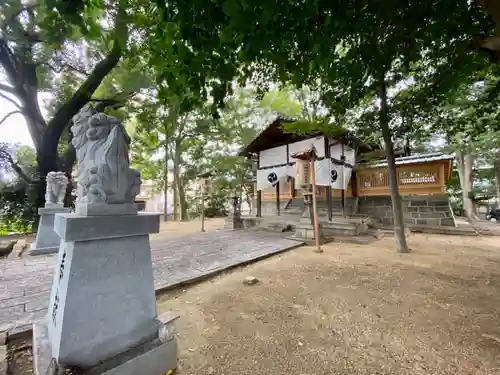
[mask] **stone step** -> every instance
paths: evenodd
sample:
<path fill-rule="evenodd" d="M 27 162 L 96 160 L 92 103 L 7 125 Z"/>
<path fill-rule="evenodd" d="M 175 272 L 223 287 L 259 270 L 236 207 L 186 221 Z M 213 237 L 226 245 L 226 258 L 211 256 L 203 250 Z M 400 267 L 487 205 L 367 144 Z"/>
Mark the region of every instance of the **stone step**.
<path fill-rule="evenodd" d="M 344 235 L 336 235 L 328 239 L 332 242 L 337 242 L 346 243 L 359 244 L 363 245 L 370 244 L 376 241 L 377 239 L 376 237 L 369 235 L 360 235 L 356 236 Z"/>
<path fill-rule="evenodd" d="M 320 222 L 323 227 L 334 228 L 347 229 L 352 228 L 356 228 L 361 224 L 359 223 L 347 221 L 343 221 L 337 220 L 339 221 L 325 222 Z"/>
<path fill-rule="evenodd" d="M 343 217 L 339 214 L 340 215 L 333 215 L 331 223 L 347 223 L 364 224 L 367 219 L 369 219 L 364 216 L 355 216 Z"/>
<path fill-rule="evenodd" d="M 293 229 L 292 225 L 286 222 L 278 222 L 274 221 L 276 222 L 263 222 L 257 229 L 269 232 L 285 232 L 292 231 Z"/>
<path fill-rule="evenodd" d="M 347 229 L 333 228 L 323 228 L 322 231 L 324 236 L 328 238 L 330 237 L 339 236 L 350 236 L 355 237 L 359 235 L 358 231 L 355 229 Z"/>

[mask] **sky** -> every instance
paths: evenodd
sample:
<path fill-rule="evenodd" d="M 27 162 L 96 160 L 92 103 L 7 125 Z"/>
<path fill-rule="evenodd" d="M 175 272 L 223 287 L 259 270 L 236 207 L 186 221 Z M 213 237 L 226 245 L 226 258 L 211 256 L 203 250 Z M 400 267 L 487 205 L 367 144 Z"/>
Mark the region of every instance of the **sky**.
<path fill-rule="evenodd" d="M 17 143 L 33 147 L 34 146 L 24 118 L 21 114 L 15 114 L 8 117 L 0 126 L 0 142 Z M 16 110 L 16 107 L 8 101 L 1 97 L 0 98 L 0 120 L 4 118 L 8 113 Z M 51 99 L 51 94 L 47 93 L 39 93 L 39 103 L 43 103 Z M 44 106 L 41 104 L 41 111 L 44 116 L 46 115 Z M 1 80 L 0 83 L 6 83 L 5 81 Z M 9 97 L 13 98 L 15 97 L 11 96 Z"/>
<path fill-rule="evenodd" d="M 16 143 L 18 142 L 24 145 L 33 146 L 32 140 L 27 128 L 26 123 L 23 116 L 19 114 L 14 114 L 2 123 L 0 129 L 0 142 Z M 4 99 L 0 97 L 0 119 L 2 119 L 10 112 L 17 108 Z"/>

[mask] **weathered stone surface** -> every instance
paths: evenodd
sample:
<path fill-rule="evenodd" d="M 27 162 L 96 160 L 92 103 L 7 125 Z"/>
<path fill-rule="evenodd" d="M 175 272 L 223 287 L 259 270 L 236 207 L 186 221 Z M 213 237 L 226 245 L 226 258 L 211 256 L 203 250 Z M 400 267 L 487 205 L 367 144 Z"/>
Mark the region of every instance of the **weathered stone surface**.
<path fill-rule="evenodd" d="M 445 226 L 455 226 L 454 217 L 449 204 L 447 196 L 404 196 L 402 199 L 403 206 L 404 222 L 409 225 L 415 224 L 419 224 Z M 359 197 L 359 211 L 364 214 L 373 215 L 382 220 L 383 226 L 389 227 L 393 225 L 393 216 L 391 199 L 389 196 L 381 197 L 374 196 L 370 197 Z"/>
<path fill-rule="evenodd" d="M 306 222 L 306 220 L 301 220 L 301 222 L 295 226 L 295 231 L 293 235 L 293 238 L 312 244 L 315 243 L 315 235 L 314 226 L 311 224 Z M 319 223 L 318 227 L 320 243 L 324 241 L 323 230 L 322 226 Z"/>
<path fill-rule="evenodd" d="M 120 355 L 102 363 L 86 371 L 86 375 L 134 375 L 138 374 L 151 375 L 166 374 L 171 370 L 175 370 L 177 363 L 177 345 L 175 340 L 171 340 L 164 342 L 154 338 L 153 340 L 140 345 Z M 46 375 L 48 367 L 53 365 L 52 360 L 47 330 L 43 324 L 33 324 L 33 366 L 35 375 Z"/>
<path fill-rule="evenodd" d="M 454 218 L 450 217 L 451 218 L 445 218 L 441 219 L 441 226 L 448 226 L 453 227 L 455 226 L 455 222 Z"/>
<path fill-rule="evenodd" d="M 16 242 L 16 240 L 6 239 L 4 240 L 0 240 L 0 257 L 10 254 Z"/>
<path fill-rule="evenodd" d="M 9 328 L 5 325 L 2 327 L 0 327 L 0 375 L 7 375 L 8 365 L 8 355 L 7 350 L 8 348 L 6 343 L 7 341 L 7 328 Z"/>
<path fill-rule="evenodd" d="M 149 235 L 143 233 L 147 226 L 142 225 L 141 220 L 151 224 L 150 229 L 159 228 L 159 215 L 108 216 L 99 218 L 96 223 L 95 217 L 83 217 L 69 214 L 56 217 L 56 226 L 62 222 L 67 230 L 63 234 L 58 256 L 58 265 L 54 277 L 49 306 L 48 333 L 53 356 L 58 363 L 86 368 L 94 366 L 99 362 L 119 354 L 151 338 L 158 331 L 155 321 L 156 313 L 156 304 Z M 105 225 L 99 221 L 104 218 L 113 223 L 112 229 L 124 227 L 128 230 L 128 237 L 95 238 L 102 230 L 93 226 Z M 82 234 L 89 234 L 91 241 L 81 238 Z M 71 232 L 71 228 L 80 228 L 80 232 L 76 233 Z"/>
<path fill-rule="evenodd" d="M 171 341 L 164 343 L 157 342 L 156 346 L 146 348 L 148 350 L 142 350 L 138 349 L 137 352 L 127 353 L 127 356 L 131 358 L 118 365 L 112 367 L 106 371 L 97 370 L 88 372 L 89 375 L 134 375 L 138 374 L 145 375 L 162 375 L 170 373 L 172 374 L 177 367 L 177 345 L 175 340 L 171 340 Z"/>
<path fill-rule="evenodd" d="M 23 253 L 27 247 L 27 244 L 25 239 L 21 239 L 16 241 L 8 257 L 11 259 L 19 258 Z"/>
<path fill-rule="evenodd" d="M 64 203 L 64 199 L 68 182 L 68 178 L 66 176 L 64 172 L 58 172 L 52 171 L 47 174 L 46 179 L 45 207 L 49 207 L 62 208 Z"/>
<path fill-rule="evenodd" d="M 244 278 L 243 283 L 244 285 L 248 285 L 249 286 L 257 284 L 259 281 L 256 277 L 250 276 L 248 276 Z"/>
<path fill-rule="evenodd" d="M 61 239 L 68 242 L 75 241 L 85 241 L 94 239 L 115 238 L 134 236 L 142 234 L 157 233 L 159 230 L 159 214 L 153 213 L 140 213 L 133 215 L 119 215 L 115 216 L 111 215 L 104 216 L 80 216 L 73 214 L 62 214 L 56 215 L 54 227 L 55 231 Z"/>
<path fill-rule="evenodd" d="M 7 375 L 8 367 L 7 347 L 6 345 L 0 345 L 0 375 Z"/>
<path fill-rule="evenodd" d="M 74 135 L 72 143 L 75 148 L 78 165 L 76 213 L 92 213 L 91 204 L 128 204 L 133 205 L 135 198 L 140 192 L 141 179 L 138 171 L 130 168 L 129 155 L 130 138 L 127 134 L 123 124 L 116 118 L 96 111 L 91 105 L 86 105 L 73 118 L 73 124 L 71 128 Z"/>

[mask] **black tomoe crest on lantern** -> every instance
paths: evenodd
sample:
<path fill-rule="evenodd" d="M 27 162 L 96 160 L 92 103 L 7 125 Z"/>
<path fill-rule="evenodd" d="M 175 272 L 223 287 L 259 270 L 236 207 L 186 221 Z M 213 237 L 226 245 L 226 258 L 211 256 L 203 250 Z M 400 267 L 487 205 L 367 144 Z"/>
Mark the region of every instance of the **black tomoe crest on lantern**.
<path fill-rule="evenodd" d="M 277 174 L 274 172 L 272 172 L 268 174 L 267 179 L 271 184 L 273 184 L 277 182 L 278 180 Z"/>
<path fill-rule="evenodd" d="M 338 174 L 337 170 L 333 169 L 331 171 L 331 183 L 335 183 L 336 182 L 338 178 Z"/>

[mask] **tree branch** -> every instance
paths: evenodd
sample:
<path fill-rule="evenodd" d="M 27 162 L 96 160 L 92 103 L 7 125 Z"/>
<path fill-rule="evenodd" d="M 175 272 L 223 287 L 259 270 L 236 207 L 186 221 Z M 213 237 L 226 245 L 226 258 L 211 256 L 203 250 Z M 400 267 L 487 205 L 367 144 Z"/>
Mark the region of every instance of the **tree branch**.
<path fill-rule="evenodd" d="M 103 112 L 106 107 L 118 108 L 124 106 L 125 102 L 134 96 L 136 92 L 124 93 L 126 92 L 121 92 L 110 98 L 93 98 L 89 99 L 89 102 L 95 102 L 100 103 L 96 107 L 97 112 Z"/>
<path fill-rule="evenodd" d="M 3 91 L 7 92 L 11 94 L 15 94 L 15 89 L 11 86 L 3 84 L 0 83 L 0 90 Z"/>
<path fill-rule="evenodd" d="M 23 110 L 23 107 L 18 104 L 15 100 L 0 92 L 0 97 L 8 101 L 16 107 L 21 111 Z"/>
<path fill-rule="evenodd" d="M 9 163 L 14 171 L 26 182 L 30 184 L 34 183 L 33 179 L 32 179 L 25 173 L 17 162 L 13 159 L 11 154 L 8 151 L 4 150 L 0 150 L 0 156 L 5 158 Z"/>
<path fill-rule="evenodd" d="M 66 63 L 61 64 L 61 68 L 58 68 L 48 62 L 46 62 L 41 65 L 47 65 L 52 71 L 56 73 L 60 73 L 62 71 L 66 68 L 87 77 L 90 75 L 88 72 L 80 68 L 78 68 Z"/>
<path fill-rule="evenodd" d="M 69 100 L 61 106 L 52 119 L 48 124 L 48 128 L 45 133 L 45 137 L 52 140 L 50 143 L 57 143 L 63 130 L 67 126 L 71 119 L 90 99 L 92 95 L 99 86 L 103 80 L 118 63 L 122 56 L 123 51 L 128 36 L 128 32 L 126 22 L 126 11 L 124 1 L 120 1 L 118 12 L 115 24 L 115 36 L 112 49 L 104 60 L 100 61 L 95 67 L 91 73 Z M 51 153 L 56 152 L 56 150 L 51 150 Z M 48 155 L 51 158 L 56 155 Z"/>
<path fill-rule="evenodd" d="M 17 110 L 13 111 L 12 111 L 8 113 L 4 116 L 2 120 L 0 120 L 0 125 L 7 120 L 7 118 L 14 114 L 18 113 L 22 115 L 23 113 L 21 111 Z"/>

